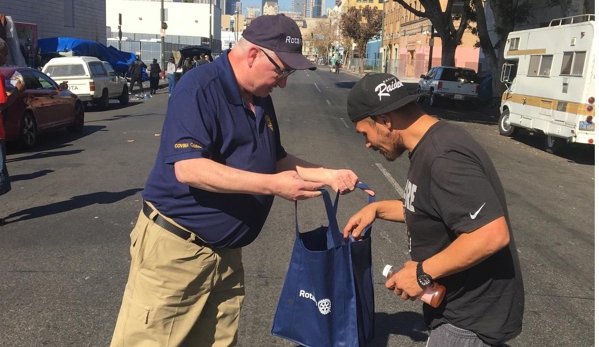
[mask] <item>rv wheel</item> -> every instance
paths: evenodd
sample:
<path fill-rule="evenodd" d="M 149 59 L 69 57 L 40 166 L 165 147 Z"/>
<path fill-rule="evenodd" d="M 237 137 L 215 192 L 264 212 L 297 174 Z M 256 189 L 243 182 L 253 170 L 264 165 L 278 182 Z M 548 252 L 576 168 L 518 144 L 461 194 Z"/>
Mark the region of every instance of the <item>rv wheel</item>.
<path fill-rule="evenodd" d="M 545 151 L 549 153 L 556 154 L 562 153 L 565 148 L 567 143 L 566 139 L 552 136 L 551 135 L 547 135 L 545 139 Z"/>
<path fill-rule="evenodd" d="M 505 108 L 502 112 L 498 123 L 499 131 L 500 135 L 507 136 L 514 136 L 517 132 L 517 128 L 515 127 L 510 125 L 509 120 L 509 116 L 510 114 L 509 109 Z"/>

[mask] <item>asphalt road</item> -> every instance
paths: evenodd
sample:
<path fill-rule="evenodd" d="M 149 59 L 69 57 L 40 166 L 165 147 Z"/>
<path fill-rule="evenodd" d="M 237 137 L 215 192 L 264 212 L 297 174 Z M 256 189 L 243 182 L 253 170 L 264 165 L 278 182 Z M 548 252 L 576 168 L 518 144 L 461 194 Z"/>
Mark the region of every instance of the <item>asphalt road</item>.
<path fill-rule="evenodd" d="M 118 311 L 129 267 L 128 236 L 141 207 L 140 194 L 155 159 L 168 98 L 164 89 L 152 98 L 122 107 L 115 102 L 107 112 L 87 109 L 84 133 L 75 135 L 64 132 L 43 136 L 37 149 L 25 152 L 9 148 L 8 166 L 12 176 L 13 191 L 0 198 L 0 215 L 10 223 L 0 228 L 0 346 L 14 347 L 53 346 L 108 346 Z M 505 188 L 525 282 L 526 306 L 523 333 L 508 344 L 513 347 L 576 346 L 594 346 L 595 289 L 594 264 L 594 150 L 576 149 L 561 157 L 542 152 L 540 139 L 530 135 L 513 139 L 499 136 L 495 121 L 489 113 L 448 106 L 428 111 L 464 127 L 486 148 L 495 164 Z M 351 168 L 376 191 L 378 199 L 396 199 L 402 194 L 408 163 L 406 156 L 389 163 L 379 154 L 365 148 L 363 140 L 346 118 L 346 96 L 358 77 L 346 73 L 332 74 L 324 67 L 314 72 L 295 72 L 285 89 L 273 92 L 285 149 L 299 157 L 334 168 Z M 240 325 L 239 347 L 290 346 L 295 344 L 270 336 L 273 315 L 286 272 L 294 237 L 294 211 L 292 203 L 277 197 L 262 235 L 243 252 L 246 275 L 246 297 Z M 385 289 L 380 271 L 385 264 L 401 264 L 408 259 L 405 226 L 379 220 L 373 227 L 373 257 L 376 293 L 376 339 L 370 346 L 425 346 L 427 335 L 422 319 L 420 302 L 401 301 Z M 321 199 L 299 202 L 299 223 L 302 228 L 313 228 L 326 223 Z M 349 216 L 366 203 L 366 194 L 358 192 L 341 197 L 339 223 L 343 225 Z"/>

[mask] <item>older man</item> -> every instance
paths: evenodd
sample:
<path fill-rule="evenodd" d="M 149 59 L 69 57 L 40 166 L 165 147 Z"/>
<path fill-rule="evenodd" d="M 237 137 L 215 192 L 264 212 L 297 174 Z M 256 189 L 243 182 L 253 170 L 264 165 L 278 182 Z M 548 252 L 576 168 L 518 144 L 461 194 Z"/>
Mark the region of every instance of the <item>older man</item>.
<path fill-rule="evenodd" d="M 6 163 L 5 138 L 4 123 L 5 109 L 16 100 L 16 98 L 25 90 L 25 84 L 19 79 L 16 80 L 14 91 L 8 93 L 5 88 L 5 81 L 4 77 L 0 72 L 0 195 L 7 193 L 11 188 L 8 171 L 7 172 Z M 3 66 L 6 62 L 9 52 L 7 43 L 2 39 L 0 39 L 0 66 Z M 5 224 L 5 220 L 0 218 L 0 226 Z"/>
<path fill-rule="evenodd" d="M 395 76 L 383 73 L 365 75 L 350 91 L 348 99 L 348 115 L 359 133 L 364 134 L 366 147 L 374 149 L 392 162 L 408 150 L 410 164 L 403 200 L 381 201 L 368 205 L 351 218 L 344 229 L 345 236 L 359 237 L 362 231 L 377 218 L 407 224 L 407 244 L 412 260 L 386 282 L 386 286 L 405 300 L 417 298 L 435 281 L 447 287 L 445 299 L 437 309 L 423 304 L 424 319 L 431 332 L 427 347 L 479 347 L 500 345 L 521 333 L 524 305 L 524 291 L 517 250 L 510 225 L 506 200 L 502 185 L 492 162 L 483 148 L 460 126 L 443 121 L 426 114 L 414 102 L 420 95 L 409 95 L 405 87 Z"/>
<path fill-rule="evenodd" d="M 240 248 L 251 243 L 259 234 L 276 195 L 292 201 L 320 196 L 318 189 L 326 185 L 343 193 L 353 190 L 358 178 L 352 171 L 327 169 L 304 161 L 286 152 L 281 144 L 276 114 L 269 94 L 277 87 L 284 88 L 288 78 L 295 70 L 316 68 L 302 54 L 301 33 L 295 21 L 283 15 L 266 15 L 254 19 L 237 45 L 214 62 L 184 75 L 176 86 L 169 101 L 156 162 L 143 191 L 143 207 L 131 236 L 131 269 L 111 346 L 142 347 L 191 346 L 234 346 L 237 341 L 238 320 L 244 296 L 244 275 Z"/>

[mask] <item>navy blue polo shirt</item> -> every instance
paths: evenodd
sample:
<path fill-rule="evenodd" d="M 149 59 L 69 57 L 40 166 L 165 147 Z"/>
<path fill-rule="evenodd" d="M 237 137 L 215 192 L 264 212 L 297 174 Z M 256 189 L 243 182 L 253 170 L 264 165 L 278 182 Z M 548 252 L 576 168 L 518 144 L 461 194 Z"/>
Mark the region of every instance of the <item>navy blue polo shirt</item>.
<path fill-rule="evenodd" d="M 227 50 L 218 60 L 187 72 L 177 84 L 170 98 L 162 132 L 161 141 L 155 165 L 148 178 L 142 197 L 153 204 L 160 212 L 196 234 L 212 246 L 218 248 L 237 248 L 251 243 L 259 234 L 270 210 L 274 196 L 262 195 L 214 193 L 195 188 L 177 181 L 174 171 L 174 162 L 196 158 L 206 158 L 233 168 L 260 173 L 271 174 L 276 172 L 276 162 L 287 155 L 281 144 L 278 125 L 271 97 L 254 97 L 255 115 L 244 102 L 230 64 Z"/>

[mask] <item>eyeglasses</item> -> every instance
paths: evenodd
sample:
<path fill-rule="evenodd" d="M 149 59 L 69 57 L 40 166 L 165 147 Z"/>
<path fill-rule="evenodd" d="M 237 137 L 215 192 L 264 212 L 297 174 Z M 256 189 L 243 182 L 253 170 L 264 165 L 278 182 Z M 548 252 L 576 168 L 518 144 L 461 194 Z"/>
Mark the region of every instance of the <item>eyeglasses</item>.
<path fill-rule="evenodd" d="M 286 77 L 295 72 L 296 71 L 295 69 L 289 70 L 285 70 L 280 67 L 261 47 L 260 49 L 265 55 L 271 63 L 275 66 L 275 70 L 278 75 L 277 79 L 281 79 Z"/>

